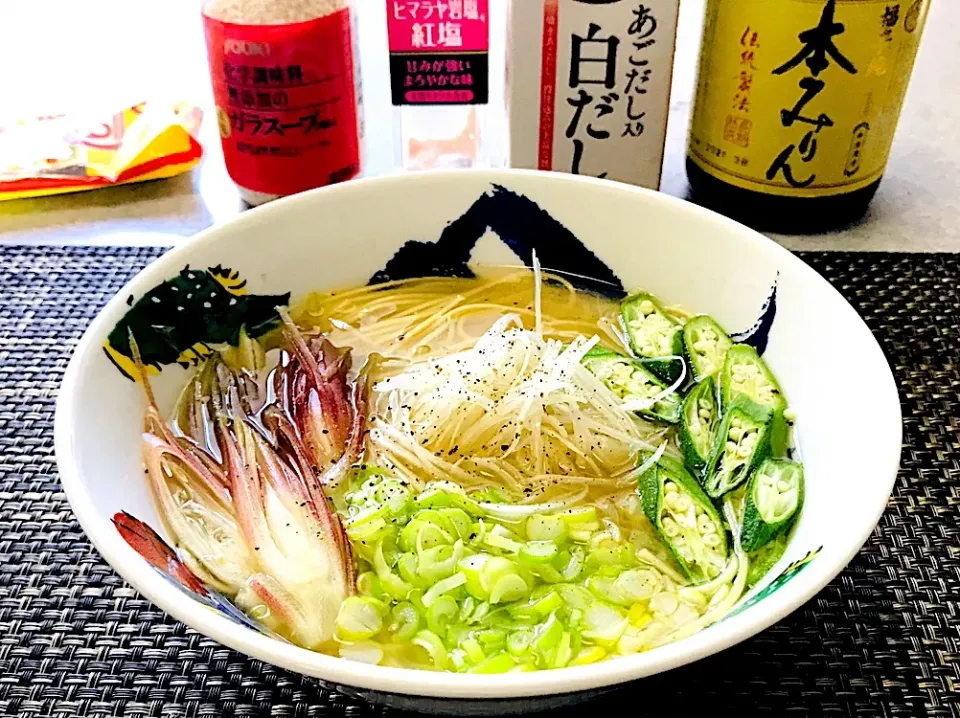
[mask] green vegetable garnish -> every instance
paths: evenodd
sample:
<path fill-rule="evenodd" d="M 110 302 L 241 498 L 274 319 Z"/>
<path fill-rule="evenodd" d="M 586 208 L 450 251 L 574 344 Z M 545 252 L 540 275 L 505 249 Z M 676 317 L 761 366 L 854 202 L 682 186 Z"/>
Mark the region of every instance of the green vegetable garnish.
<path fill-rule="evenodd" d="M 669 315 L 655 297 L 648 293 L 639 293 L 626 299 L 621 305 L 621 318 L 629 340 L 631 348 L 636 355 L 652 361 L 646 362 L 646 367 L 663 381 L 669 384 L 677 380 L 682 372 L 682 355 L 683 349 L 682 328 L 678 321 Z"/>
<path fill-rule="evenodd" d="M 704 485 L 706 492 L 711 498 L 718 499 L 746 482 L 752 470 L 770 455 L 771 437 L 771 414 L 768 408 L 758 405 L 745 397 L 739 396 L 725 407 L 725 415 L 717 436 L 716 455 Z"/>
<path fill-rule="evenodd" d="M 767 459 L 760 465 L 751 478 L 747 487 L 745 510 L 741 538 L 741 543 L 745 551 L 756 551 L 787 530 L 799 513 L 804 497 L 804 472 L 801 464 L 785 459 Z"/>
<path fill-rule="evenodd" d="M 787 402 L 775 377 L 753 347 L 743 344 L 737 344 L 730 348 L 726 353 L 720 381 L 723 408 L 724 412 L 739 398 L 744 397 L 758 405 L 769 409 L 772 415 L 770 438 L 772 452 L 776 456 L 782 456 L 786 452 L 788 437 L 788 428 L 784 413 L 787 407 Z"/>
<path fill-rule="evenodd" d="M 685 572 L 695 584 L 707 581 L 719 575 L 729 559 L 729 549 L 725 528 L 717 511 L 694 478 L 676 461 L 662 457 L 639 478 L 638 489 L 646 516 L 655 527 Z"/>
<path fill-rule="evenodd" d="M 684 353 L 690 366 L 695 380 L 699 381 L 717 375 L 723 366 L 726 353 L 733 345 L 732 340 L 716 321 L 707 315 L 702 315 L 688 319 L 683 328 L 683 335 Z"/>
<path fill-rule="evenodd" d="M 720 421 L 720 408 L 717 402 L 715 384 L 712 378 L 708 377 L 692 388 L 684 401 L 681 409 L 680 442 L 685 464 L 696 477 L 702 478 L 715 454 L 715 450 Z"/>
<path fill-rule="evenodd" d="M 604 349 L 594 349 L 584 357 L 583 363 L 591 373 L 620 398 L 624 405 L 640 414 L 656 420 L 676 423 L 680 415 L 681 396 L 677 391 L 669 392 L 669 386 L 655 374 L 650 366 L 639 361 Z"/>

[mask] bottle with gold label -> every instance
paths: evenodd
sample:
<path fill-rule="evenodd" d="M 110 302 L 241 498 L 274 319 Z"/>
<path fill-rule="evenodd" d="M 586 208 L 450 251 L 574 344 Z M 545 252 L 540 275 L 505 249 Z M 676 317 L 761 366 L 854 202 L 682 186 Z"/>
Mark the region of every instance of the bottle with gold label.
<path fill-rule="evenodd" d="M 842 226 L 862 217 L 879 185 L 889 154 L 931 0 L 707 0 L 703 45 L 688 148 L 687 171 L 695 201 L 759 229 L 784 232 L 811 232 Z"/>

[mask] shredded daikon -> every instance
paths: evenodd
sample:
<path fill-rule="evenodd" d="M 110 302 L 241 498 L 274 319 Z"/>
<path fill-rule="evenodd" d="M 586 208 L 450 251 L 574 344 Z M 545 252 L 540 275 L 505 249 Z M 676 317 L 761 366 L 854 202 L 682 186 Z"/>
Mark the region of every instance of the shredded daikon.
<path fill-rule="evenodd" d="M 623 409 L 618 398 L 582 365 L 581 360 L 600 340 L 577 335 L 568 345 L 524 328 L 519 315 L 509 314 L 498 320 L 470 349 L 437 359 L 411 363 L 402 372 L 379 381 L 374 387 L 372 426 L 368 460 L 392 467 L 423 482 L 451 478 L 469 485 L 499 484 L 511 488 L 515 481 L 502 481 L 503 476 L 573 475 L 610 478 L 632 471 L 637 453 L 642 449 L 654 451 L 661 442 L 652 443 L 660 428 L 642 421 Z"/>
<path fill-rule="evenodd" d="M 652 466 L 658 462 L 664 453 L 667 447 L 667 442 L 663 442 L 655 452 L 632 473 L 631 478 L 641 476 L 649 470 Z"/>

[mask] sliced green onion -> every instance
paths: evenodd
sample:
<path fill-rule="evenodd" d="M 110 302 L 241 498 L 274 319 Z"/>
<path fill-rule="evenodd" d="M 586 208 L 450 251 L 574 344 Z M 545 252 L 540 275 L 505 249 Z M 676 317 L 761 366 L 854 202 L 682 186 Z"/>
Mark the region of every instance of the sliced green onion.
<path fill-rule="evenodd" d="M 384 595 L 384 593 L 378 577 L 373 571 L 366 571 L 358 575 L 356 584 L 358 593 L 361 595 L 382 599 Z"/>
<path fill-rule="evenodd" d="M 517 657 L 524 655 L 529 651 L 535 637 L 534 631 L 526 629 L 523 629 L 513 632 L 507 637 L 506 646 L 509 653 Z"/>
<path fill-rule="evenodd" d="M 573 651 L 571 647 L 571 635 L 568 631 L 563 633 L 550 664 L 550 668 L 560 668 L 566 666 L 573 657 Z"/>
<path fill-rule="evenodd" d="M 533 604 L 533 608 L 540 617 L 544 618 L 550 614 L 563 606 L 564 602 L 562 598 L 558 592 L 552 590 L 547 594 L 538 600 Z"/>
<path fill-rule="evenodd" d="M 588 557 L 588 561 L 590 565 L 603 566 L 615 566 L 621 563 L 621 545 L 611 539 L 605 539 L 592 549 Z"/>
<path fill-rule="evenodd" d="M 416 532 L 416 550 L 420 554 L 429 549 L 438 546 L 453 543 L 453 536 L 434 523 L 419 522 L 418 528 Z"/>
<path fill-rule="evenodd" d="M 556 541 L 562 539 L 566 533 L 566 524 L 559 516 L 553 515 L 542 515 L 538 514 L 529 517 L 526 522 L 525 527 L 526 534 L 529 540 L 536 541 Z"/>
<path fill-rule="evenodd" d="M 418 567 L 419 563 L 416 556 L 413 552 L 406 552 L 400 556 L 397 563 L 397 567 L 400 577 L 404 580 L 413 585 L 420 585 L 422 582 L 418 572 Z"/>
<path fill-rule="evenodd" d="M 584 610 L 584 636 L 605 647 L 614 646 L 628 626 L 628 619 L 620 612 L 614 608 L 601 602 L 595 602 Z"/>
<path fill-rule="evenodd" d="M 615 582 L 617 588 L 622 595 L 634 601 L 649 599 L 660 590 L 662 584 L 658 573 L 650 569 L 632 569 L 624 572 L 618 576 Z"/>
<path fill-rule="evenodd" d="M 464 539 L 469 536 L 472 531 L 472 521 L 469 515 L 463 509 L 457 508 L 444 508 L 439 510 L 440 515 L 450 524 L 459 538 Z"/>
<path fill-rule="evenodd" d="M 451 506 L 450 496 L 441 487 L 431 486 L 421 492 L 415 497 L 414 502 L 416 509 L 420 510 L 425 509 L 435 509 Z"/>
<path fill-rule="evenodd" d="M 534 646 L 541 654 L 545 656 L 555 648 L 559 643 L 562 637 L 564 630 L 562 625 L 555 613 L 550 615 L 544 623 L 537 627 L 534 642 Z"/>
<path fill-rule="evenodd" d="M 370 520 L 366 520 L 361 523 L 352 523 L 347 526 L 347 534 L 349 539 L 356 542 L 371 542 L 377 539 L 387 526 L 386 519 L 376 516 Z M 387 513 L 384 506 L 382 513 Z"/>
<path fill-rule="evenodd" d="M 512 631 L 533 629 L 539 621 L 539 616 L 524 616 L 516 618 L 511 621 L 505 621 L 502 625 L 507 629 Z"/>
<path fill-rule="evenodd" d="M 378 505 L 357 513 L 349 518 L 346 522 L 346 527 L 348 534 L 352 536 L 354 530 L 359 529 L 365 525 L 386 519 L 389 513 L 389 507 Z"/>
<path fill-rule="evenodd" d="M 488 659 L 468 670 L 469 673 L 484 674 L 491 674 L 504 673 L 514 668 L 516 664 L 513 658 L 508 653 L 501 653 Z"/>
<path fill-rule="evenodd" d="M 377 546 L 374 557 L 374 568 L 384 590 L 396 599 L 406 599 L 414 587 L 394 574 L 387 563 L 384 554 L 384 546 L 382 540 Z"/>
<path fill-rule="evenodd" d="M 427 611 L 426 617 L 428 629 L 438 635 L 445 635 L 452 620 L 456 617 L 459 608 L 455 599 L 448 595 L 442 595 L 437 598 L 430 605 Z"/>
<path fill-rule="evenodd" d="M 359 641 L 370 638 L 380 632 L 382 628 L 382 619 L 380 611 L 369 599 L 357 596 L 351 596 L 344 600 L 340 607 L 336 620 L 337 636 L 344 640 L 351 641 Z"/>
<path fill-rule="evenodd" d="M 497 581 L 504 576 L 518 574 L 518 568 L 516 564 L 508 559 L 496 556 L 488 556 L 488 560 L 484 563 L 480 573 L 480 582 L 483 589 L 489 595 Z"/>
<path fill-rule="evenodd" d="M 465 672 L 470 667 L 468 659 L 465 652 L 459 648 L 455 648 L 448 653 L 448 662 L 452 669 L 458 672 Z"/>
<path fill-rule="evenodd" d="M 442 637 L 446 646 L 458 646 L 462 650 L 461 644 L 472 635 L 470 627 L 456 622 L 455 615 L 450 622 L 446 622 L 442 617 L 438 624 L 444 631 Z M 430 627 L 428 622 L 428 628 Z"/>
<path fill-rule="evenodd" d="M 578 654 L 583 644 L 582 634 L 577 627 L 570 626 L 569 631 L 571 638 L 570 646 L 571 652 L 571 656 Z"/>
<path fill-rule="evenodd" d="M 375 609 L 383 617 L 387 616 L 390 612 L 390 607 L 388 602 L 383 600 L 378 599 L 371 596 L 361 596 L 359 598 Z"/>
<path fill-rule="evenodd" d="M 630 627 L 621 637 L 617 644 L 617 652 L 621 655 L 630 655 L 639 652 L 643 649 L 645 643 L 645 639 L 640 631 L 634 627 Z"/>
<path fill-rule="evenodd" d="M 599 528 L 598 514 L 595 506 L 586 506 L 584 507 L 571 508 L 556 515 L 566 523 L 568 527 L 577 525 L 590 524 L 596 524 Z"/>
<path fill-rule="evenodd" d="M 453 544 L 453 526 L 436 510 L 425 510 L 417 513 L 411 521 L 400 531 L 398 543 L 402 551 L 421 551 L 432 546 L 446 543 Z"/>
<path fill-rule="evenodd" d="M 397 547 L 398 530 L 394 527 L 388 527 L 387 532 L 379 542 L 382 547 L 383 556 L 388 566 L 394 566 L 402 551 Z"/>
<path fill-rule="evenodd" d="M 523 544 L 501 535 L 493 533 L 488 533 L 484 536 L 483 543 L 488 546 L 499 549 L 512 554 L 518 553 L 523 546 Z"/>
<path fill-rule="evenodd" d="M 542 540 L 528 541 L 520 547 L 518 557 L 523 562 L 534 564 L 547 563 L 557 556 L 558 552 L 558 547 L 554 541 Z"/>
<path fill-rule="evenodd" d="M 531 573 L 537 576 L 547 584 L 554 584 L 562 582 L 565 580 L 564 576 L 559 572 L 550 564 L 528 564 L 527 566 Z"/>
<path fill-rule="evenodd" d="M 421 623 L 420 615 L 416 608 L 409 602 L 403 602 L 396 605 L 392 611 L 393 621 L 390 627 L 391 632 L 395 640 L 401 642 L 406 642 L 411 640 L 420 629 Z"/>
<path fill-rule="evenodd" d="M 461 559 L 457 564 L 458 570 L 466 579 L 465 587 L 468 593 L 472 596 L 481 600 L 485 600 L 489 598 L 489 591 L 484 585 L 481 576 L 484 569 L 489 562 L 493 557 L 488 554 L 483 553 L 479 553 Z"/>
<path fill-rule="evenodd" d="M 419 494 L 415 500 L 417 508 L 433 509 L 451 507 L 458 507 L 473 515 L 482 515 L 482 511 L 477 507 L 477 502 L 466 496 L 460 486 L 454 483 L 446 481 L 438 481 L 432 483 L 427 489 Z"/>
<path fill-rule="evenodd" d="M 490 602 L 494 604 L 510 602 L 518 600 L 526 596 L 529 592 L 530 588 L 520 575 L 515 573 L 505 575 L 497 579 L 491 591 Z"/>
<path fill-rule="evenodd" d="M 615 538 L 608 529 L 603 531 L 598 531 L 592 535 L 588 547 L 590 550 L 594 550 L 607 543 L 612 541 L 614 545 L 618 545 Z"/>
<path fill-rule="evenodd" d="M 480 602 L 470 618 L 470 623 L 478 623 L 484 620 L 489 614 L 492 606 L 486 602 Z"/>
<path fill-rule="evenodd" d="M 497 651 L 505 645 L 508 635 L 504 629 L 496 628 L 481 630 L 476 632 L 476 637 L 487 651 Z"/>
<path fill-rule="evenodd" d="M 447 650 L 439 636 L 428 630 L 422 630 L 413 638 L 412 643 L 424 649 L 430 657 L 434 667 L 438 670 L 445 670 L 447 663 Z"/>
<path fill-rule="evenodd" d="M 507 512 L 508 519 L 486 513 L 459 488 L 436 482 L 418 496 L 393 479 L 380 478 L 347 497 L 348 525 L 361 572 L 356 581 L 357 594 L 343 602 L 335 623 L 336 637 L 353 660 L 394 664 L 406 651 L 425 652 L 413 660 L 422 667 L 477 673 L 499 673 L 586 665 L 618 653 L 637 652 L 655 645 L 648 624 L 659 619 L 670 631 L 672 618 L 654 618 L 653 607 L 662 611 L 667 596 L 676 597 L 680 578 L 665 578 L 663 569 L 637 556 L 632 533 L 629 540 L 594 506 L 579 506 L 545 514 L 542 506 Z M 695 620 L 706 607 L 708 592 L 694 608 L 682 606 Z M 355 539 L 355 531 L 373 539 Z M 486 498 L 487 507 L 500 502 Z"/>
<path fill-rule="evenodd" d="M 536 586 L 531 590 L 530 595 L 531 599 L 538 600 L 544 597 L 550 593 L 554 591 L 553 587 L 549 585 L 539 585 L 541 586 Z"/>
<path fill-rule="evenodd" d="M 452 576 L 437 582 L 423 596 L 423 604 L 429 608 L 438 598 L 451 591 L 464 585 L 467 581 L 466 576 L 462 573 L 457 573 Z"/>
<path fill-rule="evenodd" d="M 622 593 L 614 579 L 601 576 L 592 576 L 587 581 L 587 586 L 592 593 L 599 598 L 608 602 L 627 607 L 631 605 L 633 601 Z"/>
<path fill-rule="evenodd" d="M 569 530 L 569 536 L 572 541 L 581 544 L 585 544 L 589 542 L 596 528 L 573 528 Z M 599 527 L 598 523 L 595 527 Z"/>
<path fill-rule="evenodd" d="M 560 568 L 560 573 L 564 580 L 569 582 L 575 579 L 579 576 L 583 569 L 585 561 L 585 554 L 582 548 L 578 547 L 573 547 L 570 551 L 570 557 L 568 562 L 564 566 Z"/>
<path fill-rule="evenodd" d="M 596 601 L 593 595 L 586 589 L 580 586 L 572 584 L 560 584 L 555 587 L 559 594 L 567 606 L 573 609 L 585 610 Z"/>
<path fill-rule="evenodd" d="M 478 641 L 473 638 L 468 638 L 460 642 L 460 647 L 466 654 L 469 660 L 476 665 L 482 663 L 487 657 Z"/>
<path fill-rule="evenodd" d="M 427 583 L 435 582 L 452 575 L 457 569 L 457 565 L 464 553 L 464 544 L 459 538 L 453 546 L 444 545 L 425 550 L 420 556 L 418 564 L 418 575 Z"/>
<path fill-rule="evenodd" d="M 374 493 L 375 500 L 380 504 L 387 506 L 392 514 L 397 515 L 404 513 L 410 508 L 410 493 L 398 480 L 385 480 L 377 488 Z"/>
<path fill-rule="evenodd" d="M 499 523 L 490 524 L 489 533 L 496 535 L 501 536 L 517 541 L 522 541 L 521 537 L 514 531 Z"/>
<path fill-rule="evenodd" d="M 460 609 L 458 619 L 461 623 L 465 623 L 469 619 L 477 604 L 476 600 L 472 595 L 467 595 L 460 604 Z"/>
<path fill-rule="evenodd" d="M 532 601 L 518 602 L 505 607 L 510 617 L 515 621 L 525 622 L 538 620 L 540 617 L 534 606 Z"/>

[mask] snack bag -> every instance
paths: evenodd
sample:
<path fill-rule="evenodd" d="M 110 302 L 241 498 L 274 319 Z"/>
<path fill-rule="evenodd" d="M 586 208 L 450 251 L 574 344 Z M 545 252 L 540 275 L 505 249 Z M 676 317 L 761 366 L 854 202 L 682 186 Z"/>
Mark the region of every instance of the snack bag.
<path fill-rule="evenodd" d="M 202 110 L 185 102 L 170 106 L 153 103 L 139 103 L 100 122 L 90 122 L 66 115 L 44 116 L 0 126 L 0 200 L 34 197 L 80 191 L 114 185 L 169 177 L 188 171 L 199 162 L 203 152 L 197 137 L 202 118 Z"/>

